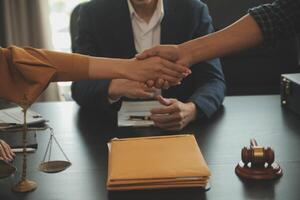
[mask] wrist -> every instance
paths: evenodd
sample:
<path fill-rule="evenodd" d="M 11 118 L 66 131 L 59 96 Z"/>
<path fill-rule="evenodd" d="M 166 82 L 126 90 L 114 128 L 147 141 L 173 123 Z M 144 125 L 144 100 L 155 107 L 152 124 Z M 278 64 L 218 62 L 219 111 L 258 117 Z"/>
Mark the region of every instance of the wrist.
<path fill-rule="evenodd" d="M 196 103 L 190 102 L 186 103 L 186 105 L 188 110 L 190 121 L 192 121 L 196 120 L 197 114 L 197 108 L 195 104 Z"/>
<path fill-rule="evenodd" d="M 190 50 L 189 44 L 187 43 L 183 43 L 179 45 L 178 44 L 178 48 L 180 53 L 180 57 L 184 64 L 188 64 L 186 65 L 191 66 L 193 63 L 193 59 L 192 52 Z"/>
<path fill-rule="evenodd" d="M 133 66 L 135 66 L 135 63 L 136 59 L 132 58 L 134 59 L 122 59 L 122 66 L 120 71 L 119 69 L 120 78 L 125 79 L 132 80 L 132 79 L 131 75 Z"/>

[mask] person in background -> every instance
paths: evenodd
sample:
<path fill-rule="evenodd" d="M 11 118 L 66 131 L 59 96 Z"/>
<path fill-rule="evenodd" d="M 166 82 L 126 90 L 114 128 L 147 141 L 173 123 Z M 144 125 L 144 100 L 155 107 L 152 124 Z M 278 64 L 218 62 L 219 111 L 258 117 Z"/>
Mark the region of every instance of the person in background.
<path fill-rule="evenodd" d="M 249 13 L 231 25 L 219 31 L 184 43 L 179 45 L 161 45 L 145 51 L 136 57 L 142 59 L 153 56 L 159 56 L 183 64 L 188 65 L 216 57 L 218 57 L 248 48 L 256 46 L 262 43 L 271 46 L 275 45 L 278 40 L 282 40 L 294 37 L 300 33 L 300 0 L 276 0 L 271 4 L 266 4 L 250 9 Z M 151 86 L 156 83 L 153 81 L 148 81 L 148 85 Z M 167 84 L 162 81 L 155 81 L 162 85 Z"/>
<path fill-rule="evenodd" d="M 147 49 L 159 44 L 177 44 L 213 32 L 212 20 L 209 14 L 207 6 L 199 0 L 128 0 L 124 1 L 114 0 L 103 0 L 101 1 L 93 1 L 86 3 L 81 6 L 78 24 L 78 34 L 75 45 L 75 52 L 88 55 L 130 58 Z M 163 90 L 158 90 L 135 81 L 124 79 L 104 79 L 85 81 L 77 81 L 72 84 L 72 97 L 81 107 L 102 110 L 109 112 L 115 112 L 120 109 L 123 100 L 153 99 L 157 95 L 161 94 L 159 101 L 163 106 L 153 109 L 151 117 L 156 126 L 168 130 L 180 130 L 189 123 L 197 119 L 202 120 L 206 118 L 210 118 L 218 109 L 222 103 L 225 95 L 225 82 L 219 59 L 215 59 L 195 64 L 191 69 L 193 73 L 187 78 L 183 80 L 181 85 L 172 87 L 168 84 L 163 86 Z M 161 88 L 162 85 L 157 84 L 153 87 Z"/>

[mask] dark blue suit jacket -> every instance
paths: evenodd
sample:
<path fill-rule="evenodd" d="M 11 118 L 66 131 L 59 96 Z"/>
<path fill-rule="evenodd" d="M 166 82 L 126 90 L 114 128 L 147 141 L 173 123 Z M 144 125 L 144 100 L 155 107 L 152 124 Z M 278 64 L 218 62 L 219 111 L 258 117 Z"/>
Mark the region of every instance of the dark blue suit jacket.
<path fill-rule="evenodd" d="M 96 56 L 122 58 L 133 58 L 137 52 L 135 48 L 130 16 L 127 1 L 123 0 L 99 0 L 89 2 L 81 6 L 80 15 L 78 22 L 78 36 L 76 39 L 75 52 Z M 182 84 L 162 91 L 164 97 L 176 98 L 183 102 L 187 102 L 191 101 L 195 103 L 198 109 L 198 116 L 203 116 L 210 117 L 221 105 L 225 95 L 225 87 L 224 78 L 219 59 L 214 59 L 206 62 L 199 63 L 191 67 L 193 73 L 189 77 L 183 80 Z M 161 44 L 179 44 L 206 34 L 213 32 L 212 20 L 209 14 L 207 6 L 199 0 L 164 0 L 164 17 L 161 24 Z M 110 105 L 108 101 L 108 88 L 111 80 L 90 80 L 88 81 L 80 81 L 72 83 L 72 97 L 81 106 L 95 109 L 99 108 L 103 110 L 117 110 L 120 106 L 120 102 Z"/>

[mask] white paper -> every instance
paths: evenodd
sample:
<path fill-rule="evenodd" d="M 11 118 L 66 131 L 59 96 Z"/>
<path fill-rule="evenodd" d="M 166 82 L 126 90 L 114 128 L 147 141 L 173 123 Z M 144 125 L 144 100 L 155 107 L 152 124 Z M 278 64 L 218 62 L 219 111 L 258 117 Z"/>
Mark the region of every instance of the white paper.
<path fill-rule="evenodd" d="M 150 109 L 160 107 L 164 106 L 162 105 L 157 101 L 138 101 L 132 102 L 124 101 L 122 104 L 120 111 L 118 113 L 118 126 L 121 127 L 129 127 L 127 126 L 136 127 L 144 127 L 153 126 L 154 124 L 152 120 L 138 120 L 140 119 L 134 120 L 130 119 L 130 116 L 150 116 Z"/>
<path fill-rule="evenodd" d="M 21 107 L 16 107 L 12 108 L 4 109 L 0 110 L 0 125 L 1 123 L 4 127 L 4 124 L 15 124 L 19 125 L 23 124 L 24 118 L 23 120 L 24 115 Z M 26 120 L 27 120 L 28 125 L 38 123 L 45 122 L 45 119 L 39 114 L 33 111 L 28 109 L 27 112 Z M 3 126 L 2 128 L 4 128 Z"/>

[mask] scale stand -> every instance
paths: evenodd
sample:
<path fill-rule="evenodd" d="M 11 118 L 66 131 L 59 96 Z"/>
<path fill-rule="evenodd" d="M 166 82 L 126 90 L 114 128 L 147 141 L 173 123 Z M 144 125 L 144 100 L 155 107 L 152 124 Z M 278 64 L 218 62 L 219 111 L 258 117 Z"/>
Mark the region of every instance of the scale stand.
<path fill-rule="evenodd" d="M 37 187 L 37 183 L 33 181 L 28 180 L 27 177 L 27 153 L 26 149 L 27 141 L 27 128 L 28 130 L 26 119 L 26 115 L 28 107 L 27 103 L 27 99 L 25 95 L 21 103 L 20 104 L 23 109 L 24 117 L 23 133 L 22 137 L 23 147 L 23 163 L 22 167 L 21 180 L 11 189 L 15 192 L 29 192 L 35 190 Z"/>
<path fill-rule="evenodd" d="M 54 135 L 54 131 L 52 127 L 49 127 L 50 133 L 50 137 L 43 159 L 40 164 L 39 166 L 39 170 L 42 172 L 47 173 L 57 173 L 63 171 L 72 165 L 71 164 L 71 163 L 67 156 L 58 142 L 55 136 Z M 64 156 L 66 160 L 52 160 L 51 162 L 51 158 L 53 142 L 54 141 Z M 48 157 L 48 159 L 46 162 L 46 158 Z"/>
<path fill-rule="evenodd" d="M 71 163 L 65 153 L 62 149 L 60 145 L 54 135 L 53 128 L 52 128 L 48 126 L 50 130 L 50 137 L 46 150 L 43 160 L 40 164 L 39 166 L 39 170 L 46 173 L 57 173 L 62 171 L 66 169 L 71 166 Z M 24 117 L 23 135 L 22 139 L 23 149 L 23 163 L 22 168 L 21 179 L 14 187 L 13 185 L 12 191 L 17 192 L 29 192 L 35 190 L 37 187 L 37 183 L 33 181 L 28 180 L 27 177 L 27 153 L 26 149 L 27 141 L 27 133 L 28 129 L 26 120 L 26 116 L 27 110 L 29 106 L 28 101 L 26 95 L 24 95 L 24 97 L 19 104 L 23 109 Z M 51 159 L 52 148 L 53 140 L 59 148 L 60 150 L 63 154 L 66 160 L 59 160 L 53 161 L 49 160 Z M 5 169 L 9 172 L 14 170 L 5 166 L 6 167 Z M 48 153 L 49 150 L 48 161 L 45 161 Z"/>

